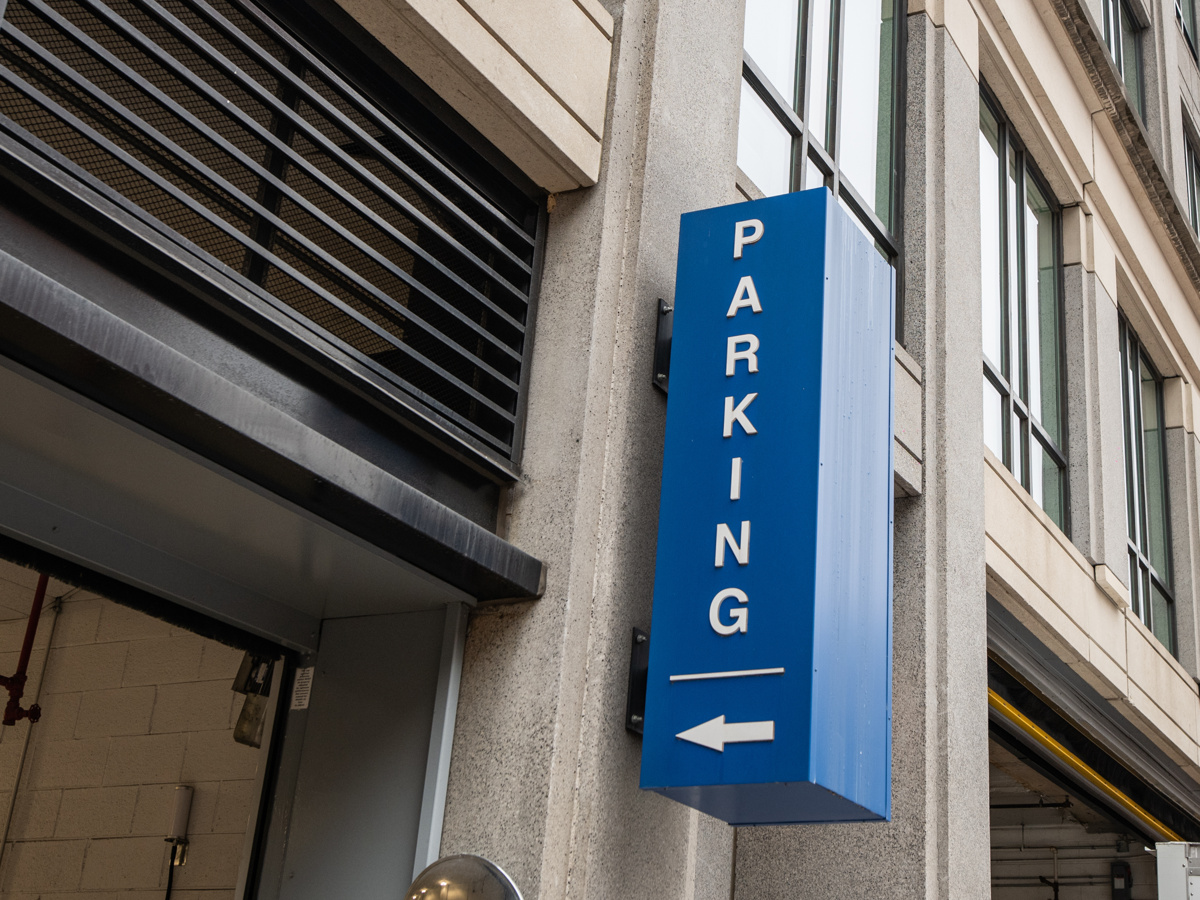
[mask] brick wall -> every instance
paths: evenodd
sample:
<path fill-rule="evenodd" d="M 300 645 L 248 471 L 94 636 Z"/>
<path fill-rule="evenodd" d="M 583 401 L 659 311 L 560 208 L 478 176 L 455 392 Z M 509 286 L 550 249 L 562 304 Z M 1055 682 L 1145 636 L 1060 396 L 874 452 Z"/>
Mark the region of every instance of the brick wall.
<path fill-rule="evenodd" d="M 0 728 L 0 830 L 20 771 L 20 777 L 0 867 L 0 896 L 14 900 L 84 897 L 162 898 L 170 849 L 163 839 L 170 820 L 175 784 L 190 784 L 195 790 L 190 819 L 187 864 L 175 870 L 173 900 L 232 900 L 250 818 L 256 807 L 255 778 L 261 752 L 232 741 L 232 730 L 244 698 L 230 690 L 242 653 L 98 597 L 52 581 L 46 598 L 62 597 L 59 613 L 44 612 L 30 667 L 29 697 L 35 697 L 44 709 L 40 723 Z M 15 669 L 36 582 L 35 573 L 0 562 L 0 673 L 8 675 Z M 23 768 L 20 756 L 29 733 Z"/>

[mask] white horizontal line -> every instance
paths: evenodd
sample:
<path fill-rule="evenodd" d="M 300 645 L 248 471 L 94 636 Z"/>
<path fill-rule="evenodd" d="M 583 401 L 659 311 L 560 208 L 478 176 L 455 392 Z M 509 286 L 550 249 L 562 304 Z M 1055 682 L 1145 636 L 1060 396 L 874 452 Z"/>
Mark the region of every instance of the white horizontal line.
<path fill-rule="evenodd" d="M 753 669 L 718 672 L 673 675 L 668 679 L 672 682 L 742 677 L 750 676 L 784 674 L 785 669 L 781 667 L 771 668 Z"/>

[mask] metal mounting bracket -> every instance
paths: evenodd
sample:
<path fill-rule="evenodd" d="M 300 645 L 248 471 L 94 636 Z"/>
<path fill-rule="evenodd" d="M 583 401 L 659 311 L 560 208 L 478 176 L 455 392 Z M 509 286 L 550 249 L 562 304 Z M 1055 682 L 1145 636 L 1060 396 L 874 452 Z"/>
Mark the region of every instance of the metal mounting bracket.
<path fill-rule="evenodd" d="M 638 735 L 643 735 L 646 701 L 649 653 L 649 634 L 635 627 L 632 631 L 632 640 L 630 654 L 627 701 L 625 720 L 625 729 Z"/>
<path fill-rule="evenodd" d="M 654 372 L 652 381 L 655 387 L 661 390 L 664 394 L 668 392 L 674 305 L 670 302 L 659 298 L 658 305 L 654 357 Z"/>

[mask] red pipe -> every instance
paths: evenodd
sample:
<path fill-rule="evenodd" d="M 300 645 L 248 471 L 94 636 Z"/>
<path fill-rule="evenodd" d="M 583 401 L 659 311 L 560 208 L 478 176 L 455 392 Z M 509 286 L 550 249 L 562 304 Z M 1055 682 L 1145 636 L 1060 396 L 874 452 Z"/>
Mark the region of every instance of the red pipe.
<path fill-rule="evenodd" d="M 48 575 L 40 574 L 33 604 L 31 608 L 24 640 L 19 657 L 17 671 L 11 676 L 0 675 L 0 687 L 7 688 L 9 696 L 0 724 L 8 726 L 15 725 L 20 718 L 28 718 L 31 723 L 39 721 L 41 712 L 39 704 L 32 704 L 28 709 L 22 708 L 20 704 L 27 678 L 27 669 L 42 608 L 48 583 Z"/>

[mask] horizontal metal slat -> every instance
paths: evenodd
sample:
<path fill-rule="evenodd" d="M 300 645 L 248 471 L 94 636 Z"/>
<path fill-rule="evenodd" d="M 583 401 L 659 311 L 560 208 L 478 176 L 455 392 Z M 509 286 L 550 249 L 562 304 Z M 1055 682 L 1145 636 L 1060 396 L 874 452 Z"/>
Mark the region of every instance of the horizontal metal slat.
<path fill-rule="evenodd" d="M 182 285 L 198 287 L 197 297 L 206 297 L 219 306 L 228 299 L 236 298 L 236 304 L 283 337 L 283 344 L 302 344 L 315 351 L 317 356 L 334 364 L 328 370 L 335 380 L 358 392 L 381 410 L 401 411 L 400 417 L 447 444 L 452 453 L 465 451 L 460 460 L 484 466 L 491 476 L 511 482 L 516 476 L 511 464 L 512 441 L 503 441 L 478 429 L 470 430 L 424 401 L 419 391 L 411 391 L 380 365 L 334 335 L 325 332 L 236 269 L 231 269 L 199 246 L 189 243 L 161 221 L 126 198 L 0 111 L 0 171 L 38 192 L 45 190 L 50 201 L 81 216 L 85 228 L 101 228 L 114 239 L 108 245 L 123 248 L 128 237 L 134 257 Z M 345 370 L 333 361 L 344 356 Z"/>
<path fill-rule="evenodd" d="M 398 315 L 413 322 L 451 348 L 516 393 L 517 384 L 501 374 L 431 326 L 335 258 L 323 253 L 321 249 L 288 224 L 247 196 L 236 187 L 107 94 L 68 67 L 14 26 L 7 34 L 77 87 L 135 126 L 146 135 L 231 195 L 241 200 L 245 205 L 331 266 L 341 275 Z M 387 342 L 418 359 L 451 383 L 500 415 L 509 414 L 486 397 L 408 346 L 388 336 Z M 261 248 L 261 244 L 251 243 L 252 248 Z M 388 334 L 375 327 L 376 334 Z"/>
<path fill-rule="evenodd" d="M 380 216 L 352 195 L 346 193 L 327 176 L 295 150 L 280 140 L 242 110 L 228 102 L 226 98 L 115 12 L 101 2 L 91 2 L 88 7 L 179 78 L 210 100 L 216 109 L 287 157 L 289 164 L 295 166 L 377 227 L 458 287 L 517 331 L 524 333 L 525 325 L 512 316 Z M 22 0 L 25 4 L 40 10 L 49 8 L 40 0 Z"/>
<path fill-rule="evenodd" d="M 203 2 L 194 2 L 191 6 L 201 12 L 229 38 L 238 44 L 261 64 L 302 94 L 307 102 L 344 127 L 346 131 L 370 147 L 383 162 L 388 162 L 395 171 L 412 181 L 423 185 L 444 203 L 444 208 L 455 215 L 462 223 L 524 273 L 530 273 L 530 266 L 472 220 L 369 134 L 347 119 L 304 81 L 273 56 L 262 53 L 262 48 Z M 206 41 L 154 0 L 140 0 L 141 5 L 178 33 L 214 59 L 229 61 Z M 490 266 L 422 213 L 402 198 L 396 197 L 422 224 L 438 233 L 443 241 L 451 245 L 463 256 L 489 272 L 493 271 Z M 348 165 L 353 158 L 285 106 L 279 103 L 279 111 L 298 126 L 302 125 L 325 149 Z M 234 64 L 233 68 L 244 79 L 258 85 Z M 363 169 L 363 176 L 370 177 Z M 524 294 L 514 287 L 517 293 Z"/>
<path fill-rule="evenodd" d="M 323 219 L 323 214 L 313 204 L 291 189 L 288 185 L 212 130 L 203 120 L 198 119 L 67 20 L 48 7 L 40 0 L 21 0 L 24 4 L 37 10 L 56 26 L 133 83 L 181 120 L 186 121 L 224 152 L 235 158 L 259 178 L 269 183 L 316 219 Z M 341 236 L 396 277 L 418 291 L 437 306 L 515 360 L 521 360 L 520 353 L 449 304 L 428 287 L 351 233 L 340 232 Z M 442 337 L 432 326 L 422 323 L 422 318 L 407 308 L 392 305 L 400 314 L 419 323 L 428 331 Z M 266 218 L 272 215 L 254 200 L 239 192 L 247 205 Z M 489 373 L 515 390 L 516 384 L 479 360 L 478 364 L 488 369 Z M 473 361 L 479 358 L 466 350 L 463 354 Z M 274 145 L 285 146 L 273 136 Z M 457 345 L 450 337 L 444 337 L 447 342 Z M 221 178 L 209 169 L 210 177 Z"/>
<path fill-rule="evenodd" d="M 399 139 L 410 149 L 421 156 L 426 163 L 436 168 L 442 176 L 453 182 L 454 186 L 468 195 L 515 236 L 521 239 L 531 248 L 536 244 L 535 237 L 523 229 L 490 201 L 403 131 L 395 127 L 386 116 L 380 116 L 377 110 L 361 102 L 359 92 L 302 45 L 297 44 L 294 38 L 263 11 L 252 4 L 239 4 L 239 8 L 259 25 L 300 54 L 311 68 L 320 72 L 327 82 L 336 87 L 341 95 L 361 112 Z"/>
<path fill-rule="evenodd" d="M 453 384 L 457 380 L 408 346 L 396 343 L 393 337 L 278 257 L 268 252 L 219 217 L 213 215 L 201 204 L 153 171 L 55 102 L 35 90 L 5 66 L 0 65 L 0 78 L 45 108 L 179 202 L 247 248 L 271 260 L 272 264 L 326 302 L 338 308 L 388 343 Z M 386 374 L 414 396 L 489 443 L 507 450 L 509 446 L 495 435 L 476 425 L 400 376 L 375 363 L 357 351 L 353 351 L 375 368 Z M 513 422 L 516 416 L 503 410 L 496 410 L 503 419 Z M 9 23 L 3 32 L 7 38 L 17 31 Z M 478 393 L 463 384 L 461 388 L 471 395 Z M 494 406 L 485 399 L 478 397 L 489 407 Z M 308 319 L 310 327 L 318 327 Z"/>

